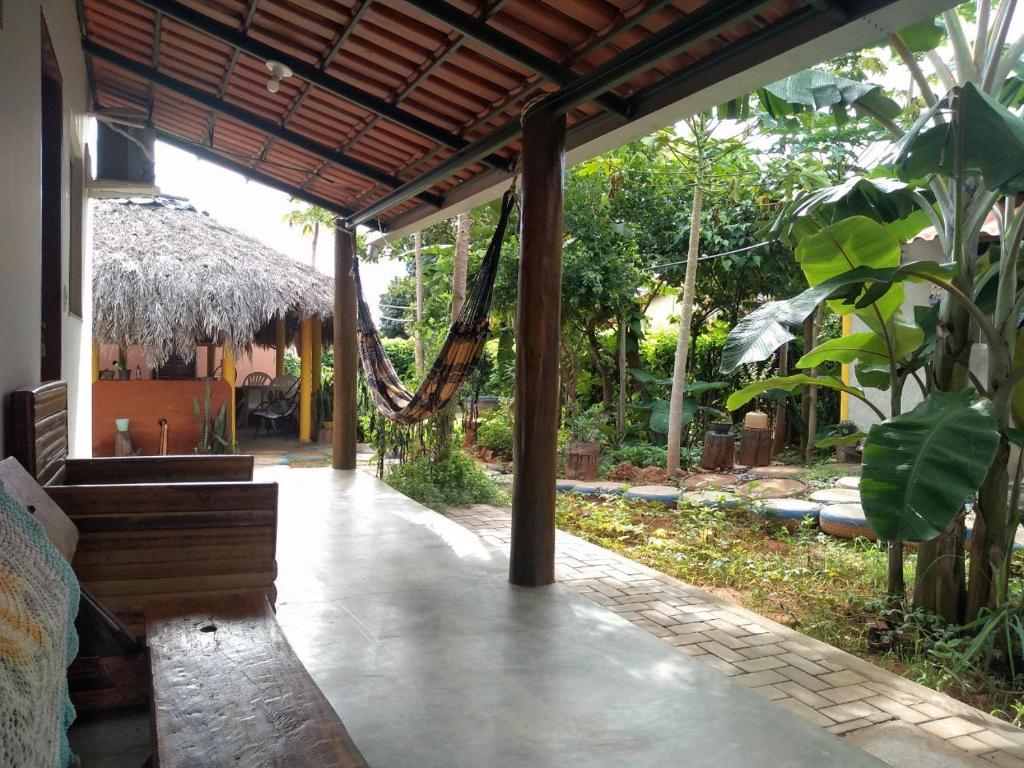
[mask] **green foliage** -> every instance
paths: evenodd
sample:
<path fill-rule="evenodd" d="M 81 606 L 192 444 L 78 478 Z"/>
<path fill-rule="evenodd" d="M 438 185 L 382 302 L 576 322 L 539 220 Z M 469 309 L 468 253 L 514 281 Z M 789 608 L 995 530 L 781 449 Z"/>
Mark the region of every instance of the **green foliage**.
<path fill-rule="evenodd" d="M 655 466 L 665 468 L 667 464 L 667 448 L 644 443 L 633 443 L 616 446 L 609 452 L 608 457 L 611 464 L 629 462 L 640 468 Z M 681 466 L 686 466 L 687 462 L 681 462 Z"/>
<path fill-rule="evenodd" d="M 511 412 L 506 408 L 499 408 L 480 424 L 477 430 L 476 439 L 478 446 L 492 450 L 503 459 L 512 460 L 514 433 Z"/>
<path fill-rule="evenodd" d="M 607 423 L 607 416 L 601 405 L 594 405 L 584 410 L 581 410 L 565 419 L 565 425 L 569 432 L 572 440 L 578 442 L 602 442 L 605 438 L 602 429 Z"/>
<path fill-rule="evenodd" d="M 200 430 L 199 442 L 194 448 L 194 452 L 198 454 L 216 454 L 233 453 L 236 449 L 230 439 L 227 409 L 228 403 L 222 403 L 216 414 L 211 416 L 212 406 L 212 400 L 210 386 L 207 382 L 204 388 L 204 398 L 201 408 L 198 396 L 193 396 L 193 411 Z"/>
<path fill-rule="evenodd" d="M 397 338 L 383 338 L 382 342 L 383 346 L 402 381 L 408 386 L 418 381 L 415 363 L 415 347 L 413 339 Z"/>
<path fill-rule="evenodd" d="M 935 391 L 911 411 L 872 426 L 863 453 L 861 499 L 868 522 L 881 539 L 897 541 L 926 541 L 939 535 L 981 485 L 995 454 L 999 439 L 990 401 L 973 399 L 969 394 Z"/>
<path fill-rule="evenodd" d="M 398 491 L 435 510 L 442 511 L 450 507 L 482 503 L 506 503 L 509 495 L 477 467 L 472 460 L 453 450 L 443 459 L 437 460 L 425 453 L 411 459 L 405 463 L 393 465 L 386 474 L 385 481 Z"/>

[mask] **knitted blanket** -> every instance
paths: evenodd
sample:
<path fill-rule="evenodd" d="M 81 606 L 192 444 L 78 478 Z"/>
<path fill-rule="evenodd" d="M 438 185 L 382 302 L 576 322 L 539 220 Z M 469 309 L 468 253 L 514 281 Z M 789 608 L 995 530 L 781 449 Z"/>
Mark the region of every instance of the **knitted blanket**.
<path fill-rule="evenodd" d="M 68 563 L 47 537 L 40 522 L 9 495 L 0 483 L 0 766 L 23 766 L 35 768 L 66 767 L 73 761 L 66 734 L 75 714 L 68 695 L 66 668 L 77 654 L 78 640 L 74 625 L 80 595 L 78 583 Z"/>

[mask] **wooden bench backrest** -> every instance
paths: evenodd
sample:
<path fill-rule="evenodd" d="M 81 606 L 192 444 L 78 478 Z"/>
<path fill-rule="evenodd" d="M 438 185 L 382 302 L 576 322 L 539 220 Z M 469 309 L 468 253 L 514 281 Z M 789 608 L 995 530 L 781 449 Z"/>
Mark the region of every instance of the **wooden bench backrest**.
<path fill-rule="evenodd" d="M 76 526 L 45 491 L 39 485 L 14 457 L 0 461 L 0 481 L 8 494 L 21 504 L 41 522 L 49 538 L 69 563 L 73 561 L 78 544 L 79 536 Z"/>
<path fill-rule="evenodd" d="M 62 381 L 51 381 L 32 387 L 28 387 L 17 390 L 11 395 L 13 454 L 36 480 L 41 485 L 61 484 L 64 480 L 65 464 L 68 454 L 68 430 L 67 385 Z"/>

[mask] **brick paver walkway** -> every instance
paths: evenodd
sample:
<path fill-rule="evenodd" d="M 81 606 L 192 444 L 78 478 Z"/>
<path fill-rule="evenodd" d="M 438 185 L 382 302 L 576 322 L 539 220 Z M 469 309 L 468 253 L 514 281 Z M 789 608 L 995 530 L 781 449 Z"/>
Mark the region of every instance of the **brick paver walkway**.
<path fill-rule="evenodd" d="M 556 580 L 662 639 L 815 724 L 852 739 L 885 760 L 888 754 L 880 744 L 877 751 L 871 748 L 872 737 L 891 738 L 891 728 L 877 730 L 879 723 L 902 723 L 924 747 L 925 755 L 916 750 L 916 763 L 888 755 L 893 765 L 943 765 L 1024 767 L 1024 732 L 976 709 L 769 620 L 711 594 L 559 530 L 556 540 Z M 507 553 L 510 540 L 510 514 L 507 508 L 479 505 L 449 512 L 450 517 Z M 932 761 L 928 746 L 940 749 Z"/>

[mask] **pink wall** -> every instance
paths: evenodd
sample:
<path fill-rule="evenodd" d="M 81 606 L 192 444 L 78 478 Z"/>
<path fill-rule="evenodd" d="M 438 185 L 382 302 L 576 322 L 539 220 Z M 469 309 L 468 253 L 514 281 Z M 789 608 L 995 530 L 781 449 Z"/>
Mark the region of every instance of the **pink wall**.
<path fill-rule="evenodd" d="M 236 361 L 237 381 L 240 386 L 247 375 L 253 372 L 263 372 L 273 376 L 275 372 L 276 351 L 274 348 L 253 346 L 251 356 L 243 353 Z M 141 369 L 143 379 L 151 378 L 150 373 L 141 350 L 135 346 L 128 349 L 127 362 L 133 376 L 137 366 Z M 113 361 L 118 358 L 118 348 L 114 345 L 102 345 L 99 354 L 100 369 L 111 369 Z M 196 354 L 197 366 L 197 376 L 202 377 L 206 376 L 207 347 L 199 347 Z M 223 356 L 219 347 L 216 352 L 216 365 L 220 365 Z"/>

